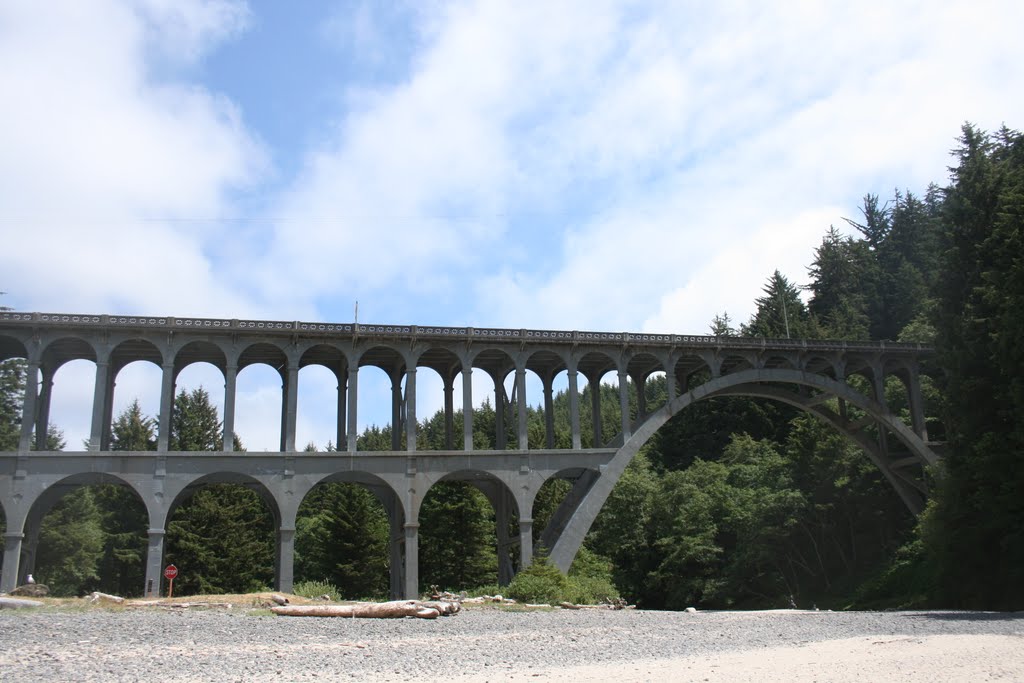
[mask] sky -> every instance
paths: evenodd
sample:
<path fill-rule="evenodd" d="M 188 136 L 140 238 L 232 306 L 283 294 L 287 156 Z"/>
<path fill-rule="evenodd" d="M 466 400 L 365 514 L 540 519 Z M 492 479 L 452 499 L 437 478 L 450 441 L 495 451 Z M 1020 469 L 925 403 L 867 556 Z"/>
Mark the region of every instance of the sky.
<path fill-rule="evenodd" d="M 1024 127 L 1024 6 L 1016 2 L 637 2 L 600 0 L 419 2 L 222 0 L 0 0 L 0 291 L 0 304 L 22 311 L 165 315 L 350 322 L 358 300 L 360 322 L 702 334 L 717 313 L 746 322 L 763 285 L 776 268 L 799 285 L 828 226 L 844 229 L 867 192 L 889 197 L 896 188 L 922 194 L 930 182 L 945 184 L 956 138 L 965 120 L 987 129 Z M 280 386 L 268 367 L 240 373 L 237 424 L 242 440 L 251 450 L 276 449 Z M 73 448 L 87 435 L 93 365 L 78 360 L 58 372 L 52 415 Z M 333 378 L 304 369 L 300 381 L 299 441 L 324 445 L 333 432 Z M 119 375 L 115 410 L 137 397 L 154 413 L 159 372 L 134 363 Z M 365 380 L 360 372 L 361 425 L 388 421 L 384 376 Z M 185 371 L 178 387 L 204 385 L 216 399 L 224 380 L 210 367 Z M 440 381 L 420 377 L 417 396 L 421 417 L 441 406 Z"/>

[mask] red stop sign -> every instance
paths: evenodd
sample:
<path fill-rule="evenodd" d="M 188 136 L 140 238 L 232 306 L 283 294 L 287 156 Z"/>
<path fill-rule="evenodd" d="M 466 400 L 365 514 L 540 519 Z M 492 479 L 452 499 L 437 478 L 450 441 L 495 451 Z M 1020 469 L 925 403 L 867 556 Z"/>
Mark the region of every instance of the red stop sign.
<path fill-rule="evenodd" d="M 164 575 L 167 580 L 172 580 L 178 576 L 178 570 L 175 565 L 171 564 L 166 567 L 164 571 Z"/>

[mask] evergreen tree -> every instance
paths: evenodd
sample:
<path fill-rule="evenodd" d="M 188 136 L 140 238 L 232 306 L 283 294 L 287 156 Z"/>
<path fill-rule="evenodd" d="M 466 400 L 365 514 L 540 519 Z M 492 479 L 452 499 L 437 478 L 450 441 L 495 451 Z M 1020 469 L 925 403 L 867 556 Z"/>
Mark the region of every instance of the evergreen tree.
<path fill-rule="evenodd" d="M 95 589 L 99 581 L 99 566 L 104 543 L 101 514 L 96 505 L 91 487 L 79 487 L 61 498 L 43 518 L 40 528 L 36 561 L 36 578 L 47 585 L 55 596 L 78 596 Z"/>
<path fill-rule="evenodd" d="M 21 421 L 21 411 L 25 386 L 25 362 L 20 359 L 9 359 L 0 362 L 0 451 L 16 451 L 19 445 Z"/>
<path fill-rule="evenodd" d="M 487 498 L 474 487 L 464 482 L 439 482 L 432 487 L 421 507 L 419 549 L 421 587 L 436 585 L 443 589 L 456 591 L 496 583 L 497 572 L 496 537 L 493 511 Z"/>
<path fill-rule="evenodd" d="M 790 282 L 780 271 L 776 270 L 763 288 L 764 295 L 756 300 L 757 310 L 748 324 L 741 326 L 741 336 L 775 338 L 799 338 L 809 336 L 810 328 L 806 307 L 800 297 L 799 288 Z"/>
<path fill-rule="evenodd" d="M 189 392 L 182 390 L 175 398 L 171 422 L 170 451 L 221 451 L 223 442 L 222 425 L 218 418 L 216 408 L 210 400 L 209 394 L 201 386 Z"/>
<path fill-rule="evenodd" d="M 157 424 L 155 419 L 143 415 L 138 399 L 135 399 L 129 407 L 119 415 L 112 425 L 111 440 L 111 450 L 118 451 L 149 451 L 156 450 L 157 446 L 156 430 Z"/>
<path fill-rule="evenodd" d="M 946 371 L 949 408 L 947 426 L 951 444 L 937 501 L 926 522 L 925 542 L 938 571 L 938 597 L 943 605 L 1003 609 L 1024 608 L 1024 429 L 1020 417 L 1024 412 L 1024 358 L 1020 342 L 1024 327 L 1024 261 L 1024 143 L 1021 134 L 1004 128 L 992 137 L 970 125 L 964 125 L 945 205 L 947 229 L 943 276 L 939 284 L 936 323 L 939 362 Z"/>

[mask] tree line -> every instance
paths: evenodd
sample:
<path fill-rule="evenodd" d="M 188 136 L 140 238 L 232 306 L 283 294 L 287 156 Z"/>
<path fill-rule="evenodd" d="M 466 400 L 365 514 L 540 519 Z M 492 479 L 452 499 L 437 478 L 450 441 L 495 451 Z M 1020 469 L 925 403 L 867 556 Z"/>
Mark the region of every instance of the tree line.
<path fill-rule="evenodd" d="M 1024 604 L 1024 425 L 1024 346 L 1024 270 L 1021 220 L 1024 207 L 1024 144 L 1020 133 L 1006 128 L 989 134 L 967 123 L 958 138 L 947 185 L 931 184 L 922 195 L 896 189 L 887 199 L 869 193 L 843 230 L 828 226 L 801 283 L 776 270 L 769 275 L 750 319 L 737 325 L 725 311 L 710 321 L 711 333 L 722 336 L 909 341 L 933 345 L 937 351 L 921 370 L 931 438 L 945 441 L 942 466 L 928 473 L 931 496 L 924 514 L 913 517 L 861 450 L 822 423 L 790 406 L 757 399 L 719 398 L 695 403 L 664 425 L 630 464 L 585 540 L 578 563 L 612 580 L 623 597 L 648 608 L 817 606 L 824 607 L 924 606 L 1020 609 Z M 117 487 L 85 487 L 63 499 L 45 519 L 37 561 L 39 573 L 68 593 L 96 588 L 129 594 L 141 588 L 146 526 L 140 503 Z M 268 510 L 256 494 L 240 485 L 207 485 L 177 510 L 167 528 L 167 558 L 187 570 L 177 584 L 185 591 L 238 591 L 268 586 L 272 579 L 274 531 Z M 352 484 L 322 484 L 304 500 L 296 530 L 295 579 L 331 583 L 347 598 L 387 594 L 390 530 L 384 508 L 368 490 Z M 420 514 L 421 583 L 461 591 L 497 582 L 495 513 L 484 495 L 468 484 L 449 482 L 434 487 Z M 170 443 L 175 450 L 219 450 L 220 420 L 203 389 L 177 395 Z M 10 361 L 0 366 L 0 447 L 17 447 L 19 392 L 18 364 Z M 135 403 L 113 423 L 113 448 L 127 450 L 155 449 L 155 424 Z M 569 481 L 547 482 L 532 512 L 536 546 L 545 523 L 569 489 Z M 473 411 L 475 448 L 494 448 L 495 409 L 488 402 Z M 620 424 L 618 388 L 600 385 L 602 433 L 613 434 Z M 416 433 L 421 449 L 444 448 L 444 414 L 424 419 Z M 554 400 L 556 445 L 570 445 L 568 398 L 563 391 Z M 359 450 L 391 449 L 391 426 L 370 427 L 357 437 Z M 544 411 L 530 406 L 527 431 L 531 448 L 545 445 Z M 885 389 L 888 407 L 906 419 L 909 408 L 903 385 L 894 379 Z M 663 374 L 645 383 L 647 404 L 655 407 L 668 396 Z M 590 441 L 589 411 L 581 411 L 584 446 Z M 631 384 L 630 411 L 637 411 L 636 388 Z M 589 405 L 589 385 L 582 390 L 579 405 Z M 515 420 L 504 421 L 512 441 Z"/>

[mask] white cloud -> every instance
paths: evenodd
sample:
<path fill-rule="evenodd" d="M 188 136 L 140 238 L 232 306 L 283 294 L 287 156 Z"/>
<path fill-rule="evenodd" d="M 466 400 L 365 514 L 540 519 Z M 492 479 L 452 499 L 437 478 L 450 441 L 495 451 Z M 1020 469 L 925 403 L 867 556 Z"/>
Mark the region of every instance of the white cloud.
<path fill-rule="evenodd" d="M 229 192 L 253 182 L 265 162 L 259 146 L 245 128 L 238 111 L 228 100 L 185 82 L 157 80 L 146 67 L 150 36 L 169 28 L 183 51 L 195 54 L 236 28 L 232 4 L 144 2 L 137 13 L 130 4 L 111 2 L 46 4 L 15 2 L 0 9 L 0 89 L 7 104 L 0 115 L 0 221 L 5 227 L 5 248 L 1 257 L 11 303 L 20 308 L 213 314 L 253 310 L 234 286 L 219 277 L 215 263 L 218 250 L 226 250 L 231 235 L 216 221 L 231 214 Z M 218 29 L 217 20 L 226 19 L 233 27 Z"/>

